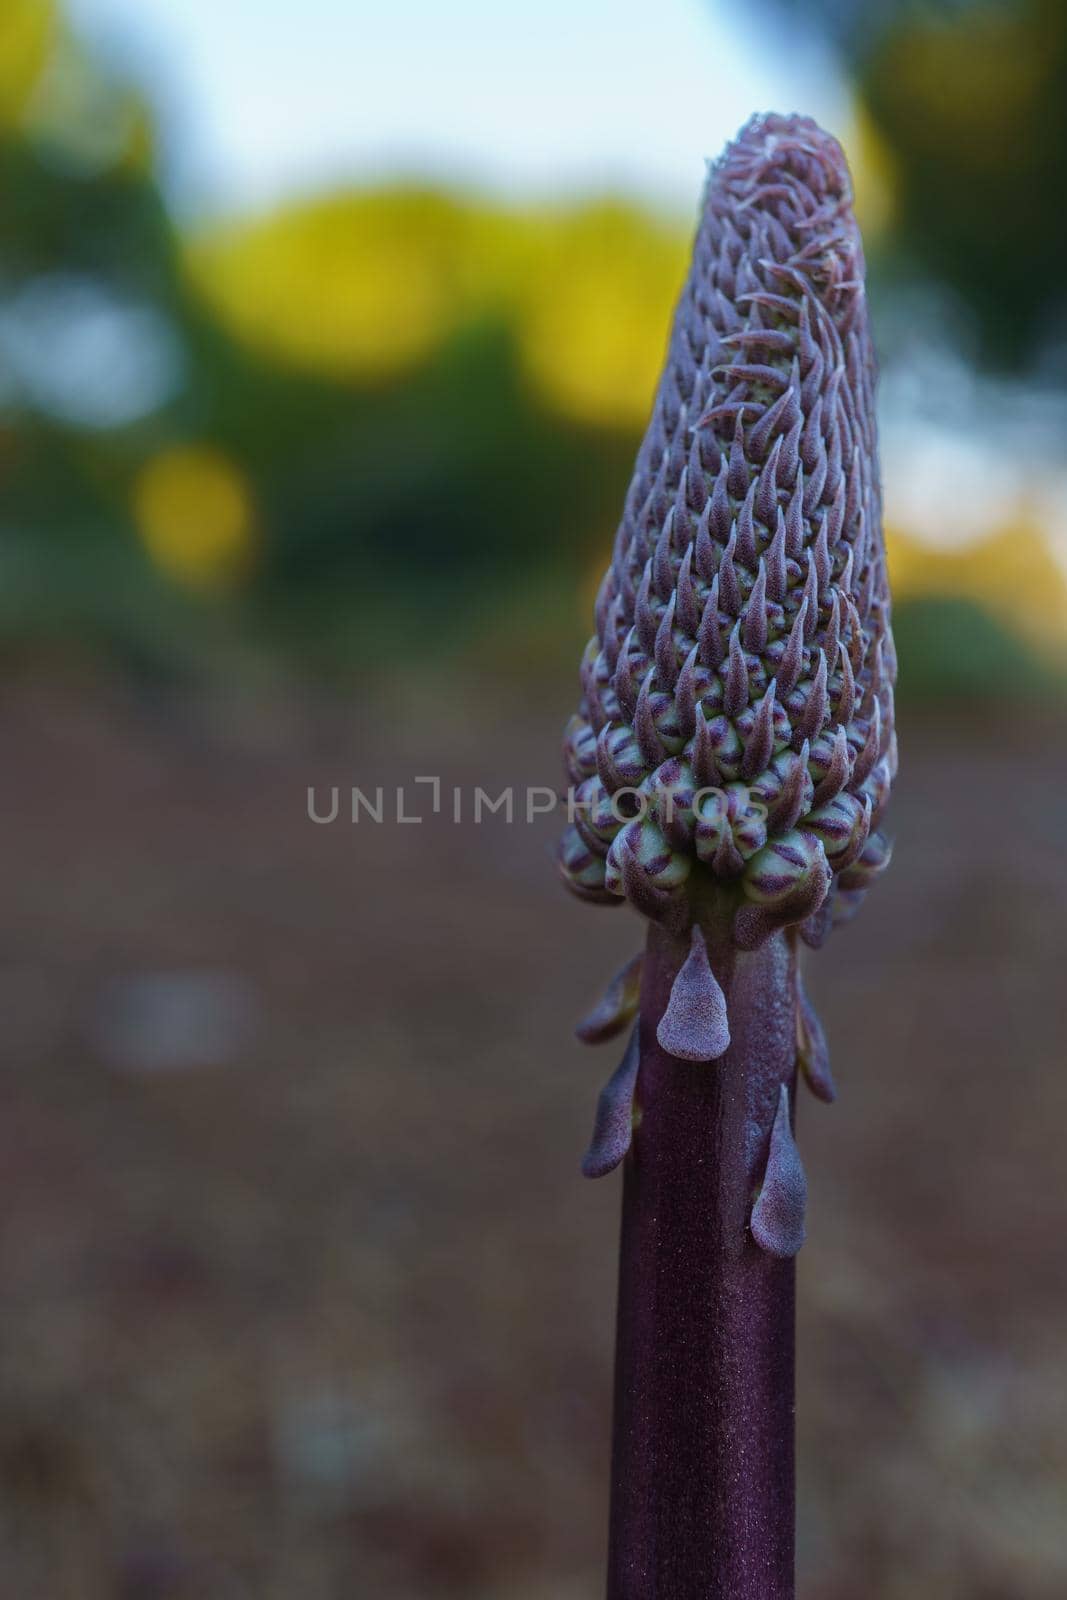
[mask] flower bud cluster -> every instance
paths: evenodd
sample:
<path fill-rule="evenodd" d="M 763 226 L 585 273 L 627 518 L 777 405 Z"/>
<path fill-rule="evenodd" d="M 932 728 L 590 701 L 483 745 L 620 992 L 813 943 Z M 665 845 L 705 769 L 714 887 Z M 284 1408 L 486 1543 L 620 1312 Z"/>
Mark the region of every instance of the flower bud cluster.
<path fill-rule="evenodd" d="M 596 608 L 596 631 L 582 660 L 582 703 L 565 731 L 565 762 L 579 801 L 559 854 L 563 879 L 582 897 L 609 903 L 628 899 L 650 918 L 677 917 L 700 874 L 735 885 L 741 894 L 734 937 L 750 948 L 781 926 L 800 922 L 815 942 L 832 915 L 849 916 L 889 856 L 878 830 L 896 770 L 893 689 L 896 674 L 883 540 L 874 401 L 875 364 L 867 317 L 863 256 L 845 160 L 838 144 L 806 117 L 754 118 L 711 171 L 689 277 L 677 309 L 666 364 Z M 613 798 L 626 789 L 641 797 L 631 820 Z"/>

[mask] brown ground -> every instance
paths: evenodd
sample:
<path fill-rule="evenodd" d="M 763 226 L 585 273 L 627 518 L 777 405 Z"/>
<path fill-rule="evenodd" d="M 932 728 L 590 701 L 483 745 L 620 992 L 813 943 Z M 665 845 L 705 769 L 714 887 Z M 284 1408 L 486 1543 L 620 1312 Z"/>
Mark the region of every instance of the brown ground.
<path fill-rule="evenodd" d="M 174 714 L 130 699 L 36 687 L 10 689 L 0 715 L 8 819 L 0 1125 L 0 1542 L 2 1600 L 439 1600 L 595 1600 L 603 1561 L 617 1184 L 577 1176 L 596 1092 L 615 1057 L 574 1043 L 570 1023 L 639 938 L 631 913 L 583 908 L 557 888 L 548 856 L 558 825 L 313 826 L 304 816 L 307 784 L 398 782 L 437 771 L 465 785 L 556 782 L 556 715 L 507 696 L 461 717 L 456 696 L 355 714 L 292 702 Z M 801 1141 L 812 1189 L 809 1242 L 801 1256 L 800 1555 L 803 1600 L 1049 1600 L 1067 1594 L 1067 1296 L 1063 937 L 1067 749 L 1054 722 L 928 718 L 904 724 L 895 865 L 855 925 L 810 964 L 842 1091 L 834 1108 L 803 1103 Z"/>

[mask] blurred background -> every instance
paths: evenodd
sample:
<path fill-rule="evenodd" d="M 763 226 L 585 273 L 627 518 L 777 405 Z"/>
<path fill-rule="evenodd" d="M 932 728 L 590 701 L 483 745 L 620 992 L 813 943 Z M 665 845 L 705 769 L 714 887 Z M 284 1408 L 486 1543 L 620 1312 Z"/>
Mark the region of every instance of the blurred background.
<path fill-rule="evenodd" d="M 140 1600 L 584 1600 L 600 1593 L 605 1536 L 617 1181 L 584 1185 L 577 1172 L 597 1090 L 615 1061 L 575 1043 L 570 1025 L 641 936 L 629 910 L 610 917 L 562 894 L 550 858 L 559 822 L 451 821 L 450 791 L 559 783 L 558 737 L 683 275 L 706 159 L 757 109 L 807 110 L 843 139 L 854 170 L 879 346 L 887 524 L 902 674 L 897 863 L 855 926 L 811 965 L 841 1093 L 834 1108 L 801 1107 L 812 1211 L 800 1303 L 800 1591 L 805 1600 L 1050 1600 L 1067 1592 L 1067 1280 L 1062 1019 L 1067 632 L 1067 11 L 1058 0 L 946 4 L 693 0 L 544 0 L 537 8 L 327 0 L 4 0 L 0 23 L 0 724 L 9 828 L 0 970 L 0 1567 L 5 1597 Z M 307 790 L 404 785 L 432 773 L 445 785 L 445 812 L 416 826 L 309 822 Z"/>

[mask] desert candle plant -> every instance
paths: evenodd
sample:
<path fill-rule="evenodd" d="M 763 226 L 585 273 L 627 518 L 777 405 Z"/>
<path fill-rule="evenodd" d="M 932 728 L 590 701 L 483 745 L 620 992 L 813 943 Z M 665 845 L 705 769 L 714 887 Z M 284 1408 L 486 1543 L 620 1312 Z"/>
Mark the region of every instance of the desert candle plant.
<path fill-rule="evenodd" d="M 581 669 L 582 699 L 564 737 L 573 820 L 560 845 L 560 868 L 568 886 L 587 901 L 634 907 L 647 922 L 646 943 L 577 1032 L 593 1044 L 632 1029 L 621 1063 L 601 1093 L 584 1171 L 593 1178 L 624 1164 L 609 1548 L 608 1600 L 785 1600 L 794 1593 L 794 1261 L 805 1235 L 806 1180 L 794 1133 L 800 1079 L 824 1102 L 835 1098 L 825 1039 L 800 977 L 801 947 L 817 948 L 854 913 L 890 855 L 879 827 L 896 769 L 893 690 L 896 671 L 883 540 L 874 399 L 876 371 L 865 294 L 865 265 L 846 162 L 838 143 L 803 116 L 761 116 L 751 120 L 710 171 L 688 275 Z"/>

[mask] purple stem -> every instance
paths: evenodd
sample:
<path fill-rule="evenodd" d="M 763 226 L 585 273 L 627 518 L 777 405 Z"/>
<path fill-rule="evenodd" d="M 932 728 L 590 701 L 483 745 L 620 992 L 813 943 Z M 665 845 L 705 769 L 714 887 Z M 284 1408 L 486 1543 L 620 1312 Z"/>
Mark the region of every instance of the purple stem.
<path fill-rule="evenodd" d="M 712 969 L 726 996 L 731 1043 L 719 1061 L 693 1064 L 665 1053 L 655 1035 L 676 975 L 689 953 L 689 939 L 654 924 L 650 927 L 640 1000 L 640 1058 L 633 1143 L 625 1164 L 617 1334 L 608 1600 L 791 1600 L 794 1594 L 794 1264 L 761 1251 L 749 1231 L 750 1213 L 766 1167 L 770 1134 L 784 1081 L 793 1106 L 796 1077 L 796 969 L 793 937 L 779 932 L 755 952 L 743 953 L 732 945 L 726 899 L 700 914 Z"/>

